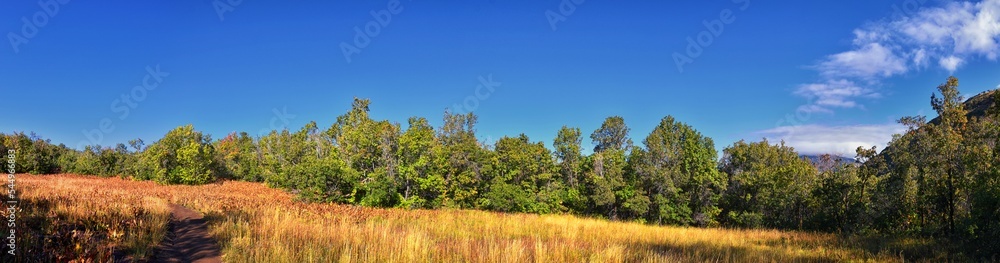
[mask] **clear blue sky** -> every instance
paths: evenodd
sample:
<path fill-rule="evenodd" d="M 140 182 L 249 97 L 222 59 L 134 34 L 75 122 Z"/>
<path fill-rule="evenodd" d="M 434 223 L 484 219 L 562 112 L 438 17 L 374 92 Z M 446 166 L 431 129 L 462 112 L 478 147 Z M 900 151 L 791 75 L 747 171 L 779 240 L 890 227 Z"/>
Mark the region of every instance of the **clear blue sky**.
<path fill-rule="evenodd" d="M 0 131 L 30 131 L 72 147 L 94 142 L 107 146 L 140 137 L 150 143 L 174 127 L 188 123 L 218 139 L 231 131 L 258 131 L 286 125 L 274 112 L 285 111 L 292 131 L 313 120 L 324 128 L 349 109 L 353 96 L 372 99 L 371 116 L 404 124 L 409 116 L 423 116 L 439 127 L 443 110 L 475 95 L 480 76 L 500 83 L 486 99 L 476 99 L 479 138 L 486 141 L 523 133 L 548 145 L 561 125 L 580 127 L 588 135 L 609 115 L 623 115 L 638 144 L 664 116 L 672 115 L 714 139 L 719 150 L 737 140 L 784 139 L 804 153 L 830 152 L 853 156 L 852 145 L 883 145 L 898 127 L 893 121 L 905 115 L 934 115 L 927 101 L 937 85 L 953 73 L 962 80 L 962 92 L 971 95 L 1000 85 L 997 62 L 1000 2 L 900 1 L 600 1 L 419 1 L 401 0 L 389 19 L 360 51 L 346 59 L 342 44 L 355 45 L 356 30 L 380 23 L 371 13 L 389 9 L 393 1 L 246 1 L 140 1 L 71 1 L 64 3 L 53 0 L 45 7 L 34 1 L 8 1 L 0 11 L 0 99 Z M 704 44 L 700 53 L 688 53 L 689 37 L 697 41 L 700 34 Z M 97 134 L 105 117 L 115 129 Z M 680 54 L 692 59 L 680 69 L 675 62 Z M 705 28 L 722 19 L 722 31 Z M 147 70 L 159 67 L 161 82 Z M 156 89 L 139 88 L 145 79 Z"/>

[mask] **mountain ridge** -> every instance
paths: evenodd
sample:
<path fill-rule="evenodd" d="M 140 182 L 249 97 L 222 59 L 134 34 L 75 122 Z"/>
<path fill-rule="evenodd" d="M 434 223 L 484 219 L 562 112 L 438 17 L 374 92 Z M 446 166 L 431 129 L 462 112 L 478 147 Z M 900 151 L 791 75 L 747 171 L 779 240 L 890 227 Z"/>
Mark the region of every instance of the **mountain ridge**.
<path fill-rule="evenodd" d="M 966 116 L 970 118 L 975 117 L 980 117 L 985 116 L 986 112 L 989 108 L 994 103 L 993 93 L 1000 91 L 1000 89 L 993 89 L 984 91 L 967 99 L 963 104 L 967 112 Z M 941 117 L 936 117 L 927 123 L 937 124 L 940 120 L 938 119 Z"/>

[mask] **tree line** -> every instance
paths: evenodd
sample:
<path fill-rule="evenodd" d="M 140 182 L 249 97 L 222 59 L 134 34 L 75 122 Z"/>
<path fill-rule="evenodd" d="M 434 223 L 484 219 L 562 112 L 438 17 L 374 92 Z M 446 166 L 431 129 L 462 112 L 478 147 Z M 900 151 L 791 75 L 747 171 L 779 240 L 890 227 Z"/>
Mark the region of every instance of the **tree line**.
<path fill-rule="evenodd" d="M 369 118 L 369 99 L 355 99 L 350 110 L 324 130 L 313 121 L 296 131 L 286 129 L 255 138 L 245 132 L 231 133 L 217 141 L 187 125 L 172 130 L 148 146 L 139 138 L 113 147 L 89 146 L 79 151 L 21 132 L 1 135 L 0 150 L 17 149 L 17 170 L 36 174 L 71 173 L 126 177 L 169 184 L 202 184 L 224 179 L 259 182 L 294 193 L 303 200 L 368 206 L 419 209 L 454 208 L 526 213 L 560 213 L 667 225 L 814 230 L 843 233 L 904 234 L 954 240 L 969 253 L 989 257 L 1000 251 L 1000 110 L 1000 92 L 992 92 L 992 105 L 982 114 L 969 114 L 958 90 L 958 80 L 950 77 L 932 97 L 930 102 L 939 116 L 931 122 L 921 115 L 899 119 L 909 130 L 895 136 L 885 149 L 857 147 L 855 162 L 845 162 L 828 155 L 814 164 L 780 141 L 737 142 L 725 148 L 719 160 L 713 140 L 671 116 L 666 117 L 636 146 L 622 117 L 610 116 L 588 136 L 595 146 L 591 154 L 583 154 L 584 133 L 578 128 L 562 126 L 550 147 L 522 135 L 502 138 L 490 145 L 476 140 L 477 115 L 445 112 L 442 127 L 432 127 L 424 117 L 410 117 L 405 130 L 397 123 Z"/>

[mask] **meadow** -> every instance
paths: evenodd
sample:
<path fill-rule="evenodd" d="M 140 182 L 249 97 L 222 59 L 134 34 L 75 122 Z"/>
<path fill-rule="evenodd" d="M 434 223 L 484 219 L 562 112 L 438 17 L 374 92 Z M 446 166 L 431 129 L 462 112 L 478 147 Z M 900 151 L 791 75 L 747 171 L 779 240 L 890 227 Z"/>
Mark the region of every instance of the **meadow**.
<path fill-rule="evenodd" d="M 102 262 L 114 258 L 140 261 L 148 259 L 165 229 L 168 203 L 180 204 L 205 214 L 211 233 L 221 244 L 224 262 L 679 262 L 819 262 L 852 261 L 892 262 L 903 261 L 902 250 L 885 249 L 879 250 L 866 249 L 865 242 L 829 234 L 771 230 L 748 230 L 653 226 L 636 223 L 618 222 L 561 215 L 508 214 L 469 210 L 425 210 L 379 209 L 353 206 L 299 202 L 291 194 L 256 183 L 229 181 L 198 186 L 162 185 L 147 181 L 62 174 L 41 176 L 21 174 L 16 179 L 22 197 L 21 230 L 45 239 L 20 240 L 23 249 L 32 249 L 37 256 L 56 255 L 55 261 Z M 928 245 L 920 240 L 900 240 L 898 249 L 911 250 Z"/>
<path fill-rule="evenodd" d="M 164 239 L 170 215 L 166 199 L 146 195 L 135 190 L 138 185 L 111 180 L 72 176 L 34 176 L 20 173 L 17 177 L 16 193 L 20 199 L 14 219 L 15 226 L 15 262 L 98 262 L 139 260 L 149 258 L 160 241 Z M 9 209 L 3 209 L 3 215 L 6 220 L 10 215 Z M 4 260 L 11 258 L 7 254 L 9 247 L 5 246 Z M 4 236 L 8 237 L 10 229 L 4 228 Z M 9 199 L 4 194 L 4 203 Z"/>

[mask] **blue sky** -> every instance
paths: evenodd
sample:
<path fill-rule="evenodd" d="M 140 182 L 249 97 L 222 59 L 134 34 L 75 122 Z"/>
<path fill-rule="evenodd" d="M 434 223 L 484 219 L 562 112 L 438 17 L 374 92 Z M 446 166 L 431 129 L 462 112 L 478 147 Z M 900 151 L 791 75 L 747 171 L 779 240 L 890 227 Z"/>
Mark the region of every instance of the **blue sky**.
<path fill-rule="evenodd" d="M 672 115 L 714 139 L 719 150 L 737 140 L 783 139 L 804 153 L 835 153 L 850 156 L 857 145 L 884 145 L 900 127 L 893 122 L 904 115 L 933 115 L 928 96 L 952 73 L 961 79 L 963 94 L 972 95 L 999 85 L 997 57 L 1000 32 L 1000 0 L 974 2 L 925 0 L 865 1 L 769 1 L 747 0 L 685 1 L 504 1 L 484 0 L 462 1 L 100 1 L 9 1 L 0 12 L 0 84 L 4 109 L 0 115 L 0 131 L 30 131 L 72 147 L 97 143 L 108 146 L 138 137 L 151 142 L 178 125 L 191 124 L 218 139 L 232 131 L 258 132 L 286 126 L 295 131 L 313 119 L 324 128 L 349 109 L 353 97 L 371 98 L 373 118 L 403 123 L 411 116 L 423 116 L 439 127 L 444 109 L 460 104 L 459 111 L 473 110 L 479 116 L 478 135 L 484 141 L 523 133 L 548 145 L 561 125 L 579 127 L 588 135 L 609 115 L 623 115 L 638 144 L 665 115 Z"/>

